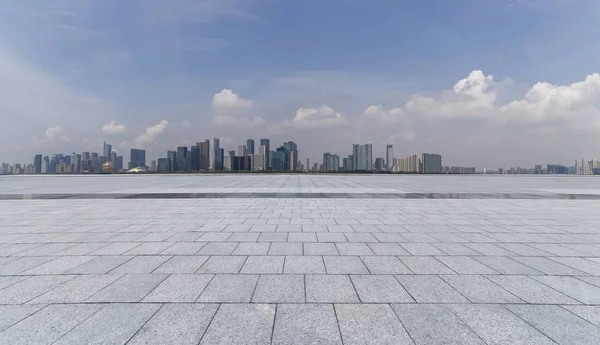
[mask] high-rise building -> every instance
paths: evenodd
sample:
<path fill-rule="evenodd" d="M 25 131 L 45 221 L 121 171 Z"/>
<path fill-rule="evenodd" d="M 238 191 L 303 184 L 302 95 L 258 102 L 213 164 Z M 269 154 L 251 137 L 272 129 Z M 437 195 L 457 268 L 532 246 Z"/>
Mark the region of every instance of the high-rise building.
<path fill-rule="evenodd" d="M 252 168 L 252 157 L 250 156 L 234 156 L 233 159 L 232 167 L 232 171 L 250 171 Z"/>
<path fill-rule="evenodd" d="M 41 173 L 44 174 L 48 173 L 49 165 L 49 157 L 44 155 L 41 168 Z"/>
<path fill-rule="evenodd" d="M 186 171 L 193 170 L 193 167 L 188 166 L 188 147 L 186 146 L 180 146 L 182 147 L 177 147 L 176 160 L 177 171 L 183 172 Z"/>
<path fill-rule="evenodd" d="M 422 166 L 423 164 L 422 171 L 424 173 L 433 173 L 437 174 L 442 173 L 442 158 L 440 154 L 436 154 L 422 153 Z"/>
<path fill-rule="evenodd" d="M 308 172 L 310 169 L 309 158 L 306 158 L 306 171 Z"/>
<path fill-rule="evenodd" d="M 261 145 L 265 146 L 266 150 L 266 155 L 267 169 L 271 169 L 270 164 L 271 159 L 270 154 L 271 153 L 270 148 L 270 139 L 265 138 L 261 138 L 263 139 L 260 139 L 260 145 Z"/>
<path fill-rule="evenodd" d="M 146 151 L 142 149 L 132 149 L 131 148 L 130 153 L 129 170 L 137 167 L 145 167 L 146 165 Z"/>
<path fill-rule="evenodd" d="M 251 155 L 255 154 L 255 143 L 254 139 L 247 139 L 246 150 L 246 155 Z"/>
<path fill-rule="evenodd" d="M 76 154 L 74 155 L 73 164 L 73 172 L 76 173 L 81 173 L 81 165 L 82 155 L 80 154 Z M 114 164 L 113 162 L 113 166 L 114 168 Z"/>
<path fill-rule="evenodd" d="M 35 174 L 39 174 L 41 173 L 42 159 L 42 155 L 40 154 L 36 154 L 38 155 L 35 155 L 33 160 L 34 172 Z"/>
<path fill-rule="evenodd" d="M 372 144 L 367 144 L 363 145 L 353 144 L 353 152 L 352 156 L 353 164 L 353 170 L 358 171 L 372 171 L 373 169 L 372 148 Z"/>
<path fill-rule="evenodd" d="M 199 170 L 204 171 L 209 171 L 210 167 L 210 141 L 211 140 L 207 139 L 203 142 L 198 142 L 197 145 L 199 148 L 200 157 L 199 160 Z"/>
<path fill-rule="evenodd" d="M 375 170 L 378 171 L 386 171 L 385 161 L 383 157 L 379 157 L 375 159 Z"/>
<path fill-rule="evenodd" d="M 154 160 L 152 160 L 150 165 L 150 169 L 149 170 L 153 172 L 156 172 L 157 170 L 157 162 Z"/>
<path fill-rule="evenodd" d="M 322 163 L 323 167 L 323 171 L 328 172 L 328 171 L 332 171 L 332 155 L 329 153 L 324 153 L 323 156 L 323 161 Z"/>
<path fill-rule="evenodd" d="M 110 157 L 110 154 L 112 150 L 112 145 L 108 144 L 105 142 L 103 142 L 103 156 L 106 157 Z"/>
<path fill-rule="evenodd" d="M 177 152 L 175 151 L 170 150 L 168 151 L 167 152 L 167 157 L 169 161 L 169 167 L 168 171 L 177 171 L 177 162 L 176 164 Z"/>
<path fill-rule="evenodd" d="M 220 171 L 224 170 L 224 151 L 220 146 L 220 138 L 214 138 L 213 140 L 214 152 L 214 157 L 213 170 L 216 171 Z"/>
<path fill-rule="evenodd" d="M 294 172 L 298 170 L 297 168 L 298 154 L 297 144 L 292 141 L 283 144 L 283 147 L 286 154 L 286 160 L 284 163 L 284 170 L 294 171 Z"/>
<path fill-rule="evenodd" d="M 392 171 L 393 165 L 394 156 L 393 151 L 393 146 L 392 144 L 388 144 L 387 146 L 386 144 L 386 161 L 385 159 L 386 166 L 386 170 L 388 171 Z"/>
<path fill-rule="evenodd" d="M 170 162 L 168 158 L 159 158 L 157 162 L 157 171 L 160 172 L 168 172 L 170 164 L 168 163 Z"/>
<path fill-rule="evenodd" d="M 247 151 L 246 150 L 246 145 L 238 145 L 237 150 L 237 156 L 243 156 L 245 155 Z"/>
<path fill-rule="evenodd" d="M 417 173 L 420 171 L 420 159 L 418 153 L 410 156 L 402 158 L 394 158 L 393 169 L 394 172 L 398 172 Z"/>
<path fill-rule="evenodd" d="M 286 160 L 286 154 L 283 148 L 281 147 L 276 150 L 277 151 L 272 151 L 271 154 L 271 169 L 277 171 L 281 171 L 288 170 L 284 168 Z"/>
<path fill-rule="evenodd" d="M 116 155 L 115 160 L 113 167 L 114 171 L 119 171 L 123 170 L 123 156 L 117 156 Z"/>

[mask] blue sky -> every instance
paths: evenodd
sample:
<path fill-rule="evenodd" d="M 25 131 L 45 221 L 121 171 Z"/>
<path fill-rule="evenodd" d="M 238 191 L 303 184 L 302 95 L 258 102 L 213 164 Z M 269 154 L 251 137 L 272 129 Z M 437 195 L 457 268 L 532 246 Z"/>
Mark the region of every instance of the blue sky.
<path fill-rule="evenodd" d="M 218 135 L 231 148 L 248 138 L 271 137 L 275 143 L 294 139 L 300 146 L 300 157 L 318 161 L 325 150 L 347 156 L 353 142 L 373 142 L 376 155 L 384 155 L 385 143 L 395 143 L 397 157 L 425 151 L 442 152 L 446 164 L 496 168 L 505 165 L 532 165 L 551 161 L 570 164 L 575 158 L 598 156 L 600 121 L 598 108 L 600 47 L 595 43 L 600 34 L 600 2 L 588 0 L 427 0 L 423 1 L 387 0 L 171 0 L 56 0 L 5 0 L 0 7 L 0 160 L 25 162 L 36 152 L 100 151 L 104 138 L 124 153 L 132 146 L 146 147 L 152 159 L 164 155 L 167 149 Z M 468 86 L 456 90 L 461 80 Z"/>

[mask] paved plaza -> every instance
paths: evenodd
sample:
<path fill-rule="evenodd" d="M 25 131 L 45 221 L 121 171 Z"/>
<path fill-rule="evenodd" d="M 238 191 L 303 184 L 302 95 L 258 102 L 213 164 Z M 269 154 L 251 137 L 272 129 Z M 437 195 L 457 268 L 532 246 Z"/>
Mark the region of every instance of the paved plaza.
<path fill-rule="evenodd" d="M 325 175 L 230 175 L 122 176 L 0 176 L 0 344 L 418 344 L 524 344 L 600 345 L 600 179 L 592 177 Z"/>

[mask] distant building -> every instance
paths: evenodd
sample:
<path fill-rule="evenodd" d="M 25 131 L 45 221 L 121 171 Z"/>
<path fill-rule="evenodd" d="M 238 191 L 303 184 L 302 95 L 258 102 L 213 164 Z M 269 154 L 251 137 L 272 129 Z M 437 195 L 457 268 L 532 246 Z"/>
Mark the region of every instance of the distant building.
<path fill-rule="evenodd" d="M 286 155 L 285 151 L 281 148 L 279 148 L 275 151 L 271 151 L 271 169 L 277 171 L 282 171 L 287 170 L 284 168 L 286 159 Z"/>
<path fill-rule="evenodd" d="M 379 157 L 375 159 L 375 170 L 378 171 L 385 171 L 387 170 L 385 165 L 385 161 L 383 157 Z"/>
<path fill-rule="evenodd" d="M 103 142 L 103 156 L 106 157 L 110 157 L 110 154 L 112 150 L 112 145 L 108 144 L 105 142 Z"/>
<path fill-rule="evenodd" d="M 116 156 L 115 159 L 113 167 L 116 172 L 121 171 L 124 169 L 123 164 L 123 156 Z"/>
<path fill-rule="evenodd" d="M 255 154 L 255 146 L 254 148 L 255 143 L 254 139 L 247 139 L 246 150 L 245 154 L 247 155 L 251 155 Z"/>
<path fill-rule="evenodd" d="M 298 159 L 298 153 L 297 144 L 292 141 L 288 141 L 290 142 L 284 143 L 282 147 L 285 153 L 284 170 L 293 171 L 298 171 L 297 163 Z"/>
<path fill-rule="evenodd" d="M 42 161 L 42 155 L 40 154 L 38 154 L 34 156 L 33 164 L 34 168 L 34 174 L 39 174 L 41 173 Z"/>
<path fill-rule="evenodd" d="M 200 151 L 199 168 L 202 171 L 209 171 L 210 167 L 210 141 L 211 140 L 207 139 L 203 142 L 201 142 L 197 143 L 197 147 L 198 145 Z"/>
<path fill-rule="evenodd" d="M 80 154 L 75 154 L 74 156 L 73 163 L 74 167 L 73 168 L 73 172 L 76 173 L 81 173 L 81 165 L 82 155 Z"/>
<path fill-rule="evenodd" d="M 387 146 L 386 144 L 386 161 L 385 159 L 386 166 L 386 170 L 388 171 L 392 171 L 394 158 L 393 150 L 393 146 L 392 144 L 388 144 Z"/>
<path fill-rule="evenodd" d="M 372 171 L 373 169 L 372 148 L 372 144 L 367 144 L 363 145 L 353 144 L 352 163 L 352 170 L 357 171 Z"/>
<path fill-rule="evenodd" d="M 233 158 L 232 171 L 250 171 L 252 168 L 252 160 L 251 156 L 234 156 Z"/>
<path fill-rule="evenodd" d="M 48 173 L 49 163 L 49 157 L 44 155 L 41 168 L 41 172 L 42 174 L 46 174 Z"/>
<path fill-rule="evenodd" d="M 267 169 L 271 169 L 270 164 L 271 159 L 270 154 L 271 154 L 270 147 L 270 139 L 264 138 L 262 139 L 260 139 L 260 145 L 265 146 L 266 154 Z"/>
<path fill-rule="evenodd" d="M 568 168 L 563 165 L 553 164 L 548 164 L 547 167 L 548 174 L 568 174 Z"/>
<path fill-rule="evenodd" d="M 213 156 L 214 154 L 214 159 L 213 170 L 217 171 L 221 171 L 224 170 L 224 151 L 220 146 L 220 138 L 214 138 L 213 141 L 214 151 Z"/>
<path fill-rule="evenodd" d="M 167 171 L 177 171 L 177 167 L 176 160 L 177 152 L 175 151 L 169 150 L 171 151 L 167 151 L 167 158 L 169 161 L 169 170 Z"/>
<path fill-rule="evenodd" d="M 176 160 L 177 171 L 181 171 L 180 172 L 192 170 L 189 166 L 188 161 L 189 160 L 188 153 L 188 147 L 184 146 L 180 146 L 182 147 L 177 147 Z"/>
<path fill-rule="evenodd" d="M 159 158 L 157 162 L 157 171 L 160 172 L 168 172 L 170 164 L 169 163 L 169 159 L 167 158 Z"/>
<path fill-rule="evenodd" d="M 237 152 L 237 156 L 242 156 L 246 155 L 246 145 L 238 145 Z"/>
<path fill-rule="evenodd" d="M 150 171 L 155 172 L 157 171 L 157 162 L 154 160 L 152 160 L 150 166 Z"/>
<path fill-rule="evenodd" d="M 131 148 L 130 153 L 129 170 L 137 167 L 145 167 L 146 165 L 146 151 L 142 149 L 132 149 Z"/>
<path fill-rule="evenodd" d="M 193 145 L 195 146 L 191 146 L 188 160 L 189 162 L 189 169 L 187 170 L 194 171 L 199 171 L 200 169 L 200 147 L 197 145 Z"/>
<path fill-rule="evenodd" d="M 393 169 L 394 172 L 413 173 L 418 173 L 420 169 L 420 159 L 418 153 L 410 156 L 401 158 L 394 158 Z"/>
<path fill-rule="evenodd" d="M 422 172 L 428 174 L 437 174 L 442 173 L 442 159 L 440 154 L 436 154 L 422 153 Z"/>

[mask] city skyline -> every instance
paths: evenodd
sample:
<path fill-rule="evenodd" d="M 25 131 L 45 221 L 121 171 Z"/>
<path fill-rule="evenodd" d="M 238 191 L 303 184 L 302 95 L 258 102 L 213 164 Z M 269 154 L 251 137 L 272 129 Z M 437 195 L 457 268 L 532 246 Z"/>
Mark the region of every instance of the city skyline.
<path fill-rule="evenodd" d="M 0 159 L 15 162 L 35 152 L 95 151 L 104 139 L 120 153 L 133 148 L 145 149 L 149 158 L 160 158 L 167 149 L 181 145 L 192 146 L 200 138 L 222 137 L 222 147 L 240 144 L 248 137 L 269 137 L 274 142 L 295 141 L 309 160 L 320 161 L 323 149 L 343 155 L 352 143 L 372 143 L 376 157 L 387 143 L 404 156 L 416 152 L 437 152 L 458 165 L 482 167 L 532 165 L 535 161 L 568 164 L 575 158 L 598 156 L 600 121 L 600 49 L 591 44 L 598 35 L 600 2 L 588 0 L 578 2 L 537 0 L 400 2 L 388 0 L 374 2 L 354 1 L 203 1 L 29 1 L 7 0 L 0 7 Z"/>

